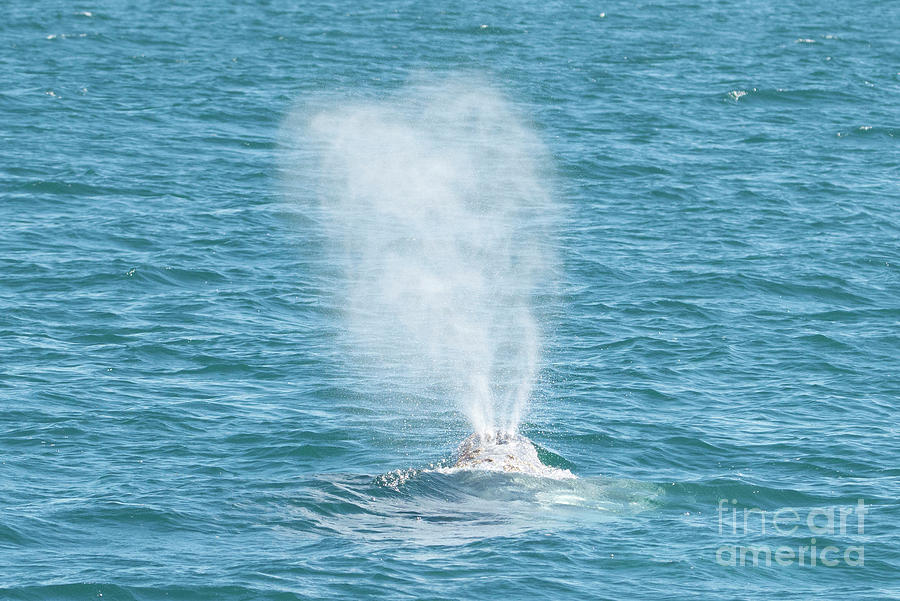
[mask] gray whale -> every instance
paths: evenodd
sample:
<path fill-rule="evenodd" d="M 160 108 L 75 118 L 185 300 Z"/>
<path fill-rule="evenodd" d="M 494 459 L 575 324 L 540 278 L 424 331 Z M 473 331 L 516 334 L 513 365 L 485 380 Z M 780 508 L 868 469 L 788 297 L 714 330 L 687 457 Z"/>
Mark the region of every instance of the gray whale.
<path fill-rule="evenodd" d="M 517 473 L 558 478 L 575 478 L 569 471 L 544 465 L 540 460 L 534 446 L 528 438 L 519 434 L 496 431 L 482 433 L 475 433 L 466 438 L 457 448 L 454 456 L 453 469 L 484 470 Z"/>

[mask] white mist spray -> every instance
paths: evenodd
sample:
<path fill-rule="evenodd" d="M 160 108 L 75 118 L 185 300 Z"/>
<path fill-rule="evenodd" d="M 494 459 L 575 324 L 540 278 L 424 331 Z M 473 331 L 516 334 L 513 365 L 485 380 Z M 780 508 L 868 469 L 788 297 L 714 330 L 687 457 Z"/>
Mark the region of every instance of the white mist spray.
<path fill-rule="evenodd" d="M 314 151 L 321 201 L 322 225 L 343 268 L 346 329 L 350 348 L 385 372 L 385 378 L 398 378 L 453 400 L 466 415 L 476 433 L 515 432 L 529 401 L 540 365 L 541 332 L 534 293 L 551 279 L 551 232 L 556 213 L 545 180 L 546 153 L 535 135 L 518 119 L 510 104 L 490 86 L 454 80 L 448 83 L 416 85 L 380 101 L 333 104 L 304 113 L 302 138 Z"/>

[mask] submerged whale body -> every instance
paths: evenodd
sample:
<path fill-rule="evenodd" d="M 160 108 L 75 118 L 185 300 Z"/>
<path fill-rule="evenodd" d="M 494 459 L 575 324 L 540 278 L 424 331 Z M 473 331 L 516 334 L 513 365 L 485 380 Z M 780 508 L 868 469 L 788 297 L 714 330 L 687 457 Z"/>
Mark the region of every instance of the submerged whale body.
<path fill-rule="evenodd" d="M 575 478 L 571 471 L 546 466 L 540 461 L 536 449 L 529 439 L 519 434 L 496 431 L 484 433 L 475 433 L 466 438 L 457 448 L 452 469 L 481 470 L 526 474 L 535 476 L 559 478 Z"/>

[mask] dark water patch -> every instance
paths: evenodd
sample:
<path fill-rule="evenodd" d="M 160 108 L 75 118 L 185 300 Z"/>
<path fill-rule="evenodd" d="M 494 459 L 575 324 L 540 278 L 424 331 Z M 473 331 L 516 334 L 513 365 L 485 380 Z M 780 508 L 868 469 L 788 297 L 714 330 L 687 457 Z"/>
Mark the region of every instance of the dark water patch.
<path fill-rule="evenodd" d="M 0 524 L 0 548 L 5 548 L 7 549 L 27 544 L 29 540 L 27 536 L 23 533 L 18 531 L 12 527 L 4 524 Z"/>
<path fill-rule="evenodd" d="M 183 531 L 192 530 L 203 531 L 203 525 L 190 515 L 170 508 L 148 504 L 127 503 L 116 501 L 99 501 L 84 503 L 74 507 L 58 508 L 50 512 L 50 518 L 77 523 L 84 527 L 113 525 L 117 526 L 143 528 L 165 531 Z"/>

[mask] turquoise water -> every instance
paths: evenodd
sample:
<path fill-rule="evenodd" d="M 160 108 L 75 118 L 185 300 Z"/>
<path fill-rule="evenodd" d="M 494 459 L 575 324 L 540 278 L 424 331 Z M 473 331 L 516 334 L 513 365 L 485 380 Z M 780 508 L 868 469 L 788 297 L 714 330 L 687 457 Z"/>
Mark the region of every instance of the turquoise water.
<path fill-rule="evenodd" d="M 272 0 L 244 6 L 221 3 L 18 3 L 4 7 L 0 29 L 0 597 L 4 599 L 607 599 L 900 599 L 898 398 L 900 394 L 900 110 L 900 4 L 886 1 L 515 3 L 385 3 L 370 7 Z M 373 296 L 387 264 L 374 246 L 352 244 L 396 226 L 435 235 L 446 230 L 479 245 L 463 219 L 412 222 L 402 212 L 372 228 L 319 200 L 342 195 L 329 181 L 400 166 L 393 178 L 407 201 L 431 194 L 418 145 L 431 144 L 430 167 L 451 165 L 453 180 L 490 209 L 512 197 L 532 199 L 531 211 L 494 216 L 512 239 L 541 222 L 536 240 L 479 251 L 479 267 L 500 273 L 498 286 L 521 282 L 505 259 L 546 259 L 509 301 L 474 305 L 503 328 L 425 354 L 421 328 L 405 339 L 391 328 L 416 306 L 450 311 L 451 320 L 423 310 L 420 325 L 456 324 L 472 299 L 425 305 Z M 517 424 L 548 465 L 573 472 L 577 480 L 443 468 L 484 404 L 441 384 L 480 368 L 484 344 L 510 360 L 514 388 L 530 387 Z M 349 131 L 351 144 L 332 151 L 339 163 L 363 141 L 381 144 L 369 121 L 347 127 L 345 107 L 361 105 L 402 115 L 409 136 L 346 165 L 323 167 L 303 125 L 311 113 L 337 115 L 324 140 Z M 460 95 L 496 101 L 502 115 L 475 146 L 453 112 L 421 117 L 417 93 L 444 103 Z M 730 566 L 728 547 L 799 547 L 835 548 L 814 566 L 792 561 Z M 526 336 L 509 338 L 533 322 L 539 325 L 535 370 L 525 369 Z M 421 357 L 436 358 L 432 381 L 408 370 Z M 447 256 L 409 253 L 414 265 L 432 268 Z M 844 511 L 847 528 L 827 528 L 828 512 Z M 444 369 L 454 347 L 473 361 Z M 388 205 L 395 196 L 384 184 L 372 198 Z"/>

